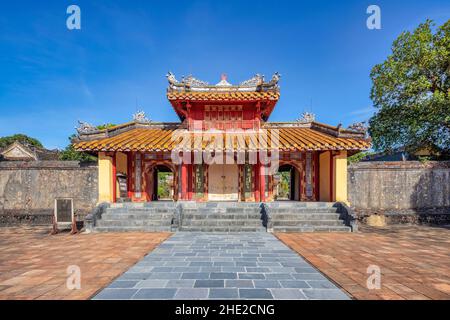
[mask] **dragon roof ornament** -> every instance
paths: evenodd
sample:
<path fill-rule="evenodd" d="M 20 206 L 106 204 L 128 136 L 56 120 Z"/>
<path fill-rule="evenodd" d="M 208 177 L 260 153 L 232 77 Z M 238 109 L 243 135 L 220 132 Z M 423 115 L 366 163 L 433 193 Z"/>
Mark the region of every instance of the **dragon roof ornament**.
<path fill-rule="evenodd" d="M 92 133 L 98 131 L 98 129 L 92 125 L 86 122 L 78 120 L 78 125 L 76 128 L 78 134 L 87 134 Z"/>
<path fill-rule="evenodd" d="M 133 118 L 134 122 L 139 123 L 145 124 L 146 123 L 150 123 L 151 121 L 151 120 L 147 118 L 144 111 L 137 111 L 134 115 L 133 113 Z"/>
<path fill-rule="evenodd" d="M 350 125 L 348 127 L 349 130 L 360 132 L 364 132 L 364 134 L 367 130 L 366 122 L 364 121 L 362 122 L 357 122 Z"/>
<path fill-rule="evenodd" d="M 299 123 L 306 124 L 306 123 L 310 123 L 315 121 L 315 114 L 310 112 L 304 112 L 299 119 L 295 120 Z"/>

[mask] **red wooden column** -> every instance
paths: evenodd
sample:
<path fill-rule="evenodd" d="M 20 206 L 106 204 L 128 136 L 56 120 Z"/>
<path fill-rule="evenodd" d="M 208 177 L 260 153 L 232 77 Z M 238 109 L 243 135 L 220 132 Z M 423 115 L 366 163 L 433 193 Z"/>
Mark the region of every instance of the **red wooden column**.
<path fill-rule="evenodd" d="M 187 164 L 183 162 L 181 165 L 181 200 L 187 200 L 187 190 L 188 182 L 187 180 L 188 176 Z"/>
<path fill-rule="evenodd" d="M 112 155 L 112 187 L 113 199 L 113 203 L 115 203 L 117 199 L 117 187 L 116 176 L 117 172 L 116 165 L 116 155 L 115 151 Z"/>
<path fill-rule="evenodd" d="M 266 180 L 265 171 L 265 166 L 260 162 L 259 170 L 260 180 L 260 201 L 263 202 L 265 201 L 265 178 Z"/>
<path fill-rule="evenodd" d="M 259 169 L 260 165 L 259 164 L 259 159 L 256 164 L 254 166 L 254 187 L 255 185 L 254 193 L 255 201 L 258 202 L 260 201 L 260 178 Z"/>

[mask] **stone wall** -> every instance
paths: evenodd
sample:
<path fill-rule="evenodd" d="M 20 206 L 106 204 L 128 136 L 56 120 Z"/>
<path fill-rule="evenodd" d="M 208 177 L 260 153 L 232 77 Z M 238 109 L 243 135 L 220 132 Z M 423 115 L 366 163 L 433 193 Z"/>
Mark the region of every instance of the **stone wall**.
<path fill-rule="evenodd" d="M 98 169 L 96 164 L 81 164 L 75 161 L 56 161 L 8 162 L 0 162 L 0 225 L 24 222 L 36 224 L 46 224 L 51 223 L 54 205 L 54 199 L 58 197 L 68 197 L 74 199 L 74 210 L 81 220 L 97 204 L 98 190 Z"/>
<path fill-rule="evenodd" d="M 405 162 L 361 162 L 348 167 L 348 198 L 352 206 L 361 217 L 373 214 L 385 215 L 388 223 L 400 223 L 404 222 L 419 223 L 426 222 L 435 223 L 448 223 L 450 219 L 450 162 L 428 162 L 424 163 L 413 161 Z"/>

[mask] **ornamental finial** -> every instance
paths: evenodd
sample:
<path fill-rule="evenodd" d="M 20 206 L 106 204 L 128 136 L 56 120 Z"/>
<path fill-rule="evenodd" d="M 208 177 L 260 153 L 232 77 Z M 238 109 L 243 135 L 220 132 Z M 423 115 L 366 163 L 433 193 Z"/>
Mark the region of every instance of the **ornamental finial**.
<path fill-rule="evenodd" d="M 150 123 L 151 121 L 151 120 L 147 118 L 144 111 L 138 111 L 134 114 L 133 115 L 133 120 L 137 123 Z"/>
<path fill-rule="evenodd" d="M 298 120 L 297 118 L 297 122 L 302 123 L 310 123 L 315 121 L 315 114 L 314 114 L 310 112 L 304 112 Z"/>
<path fill-rule="evenodd" d="M 88 134 L 97 131 L 97 128 L 90 124 L 86 122 L 78 120 L 78 125 L 76 128 L 78 134 Z"/>

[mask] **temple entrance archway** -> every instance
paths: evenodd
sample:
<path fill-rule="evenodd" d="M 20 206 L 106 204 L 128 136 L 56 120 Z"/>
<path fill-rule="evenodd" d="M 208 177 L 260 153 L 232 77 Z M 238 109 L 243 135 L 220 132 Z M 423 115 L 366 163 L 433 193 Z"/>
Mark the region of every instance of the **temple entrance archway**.
<path fill-rule="evenodd" d="M 161 200 L 170 201 L 174 200 L 175 190 L 175 175 L 173 170 L 169 166 L 162 164 L 159 164 L 152 166 L 152 167 L 149 173 L 150 178 L 149 185 L 149 192 L 148 192 L 151 201 L 157 201 Z"/>
<path fill-rule="evenodd" d="M 298 201 L 300 198 L 300 173 L 298 169 L 294 166 L 290 164 L 284 164 L 279 167 L 278 172 L 276 176 L 276 183 L 274 192 L 274 196 L 275 200 L 287 200 Z"/>

